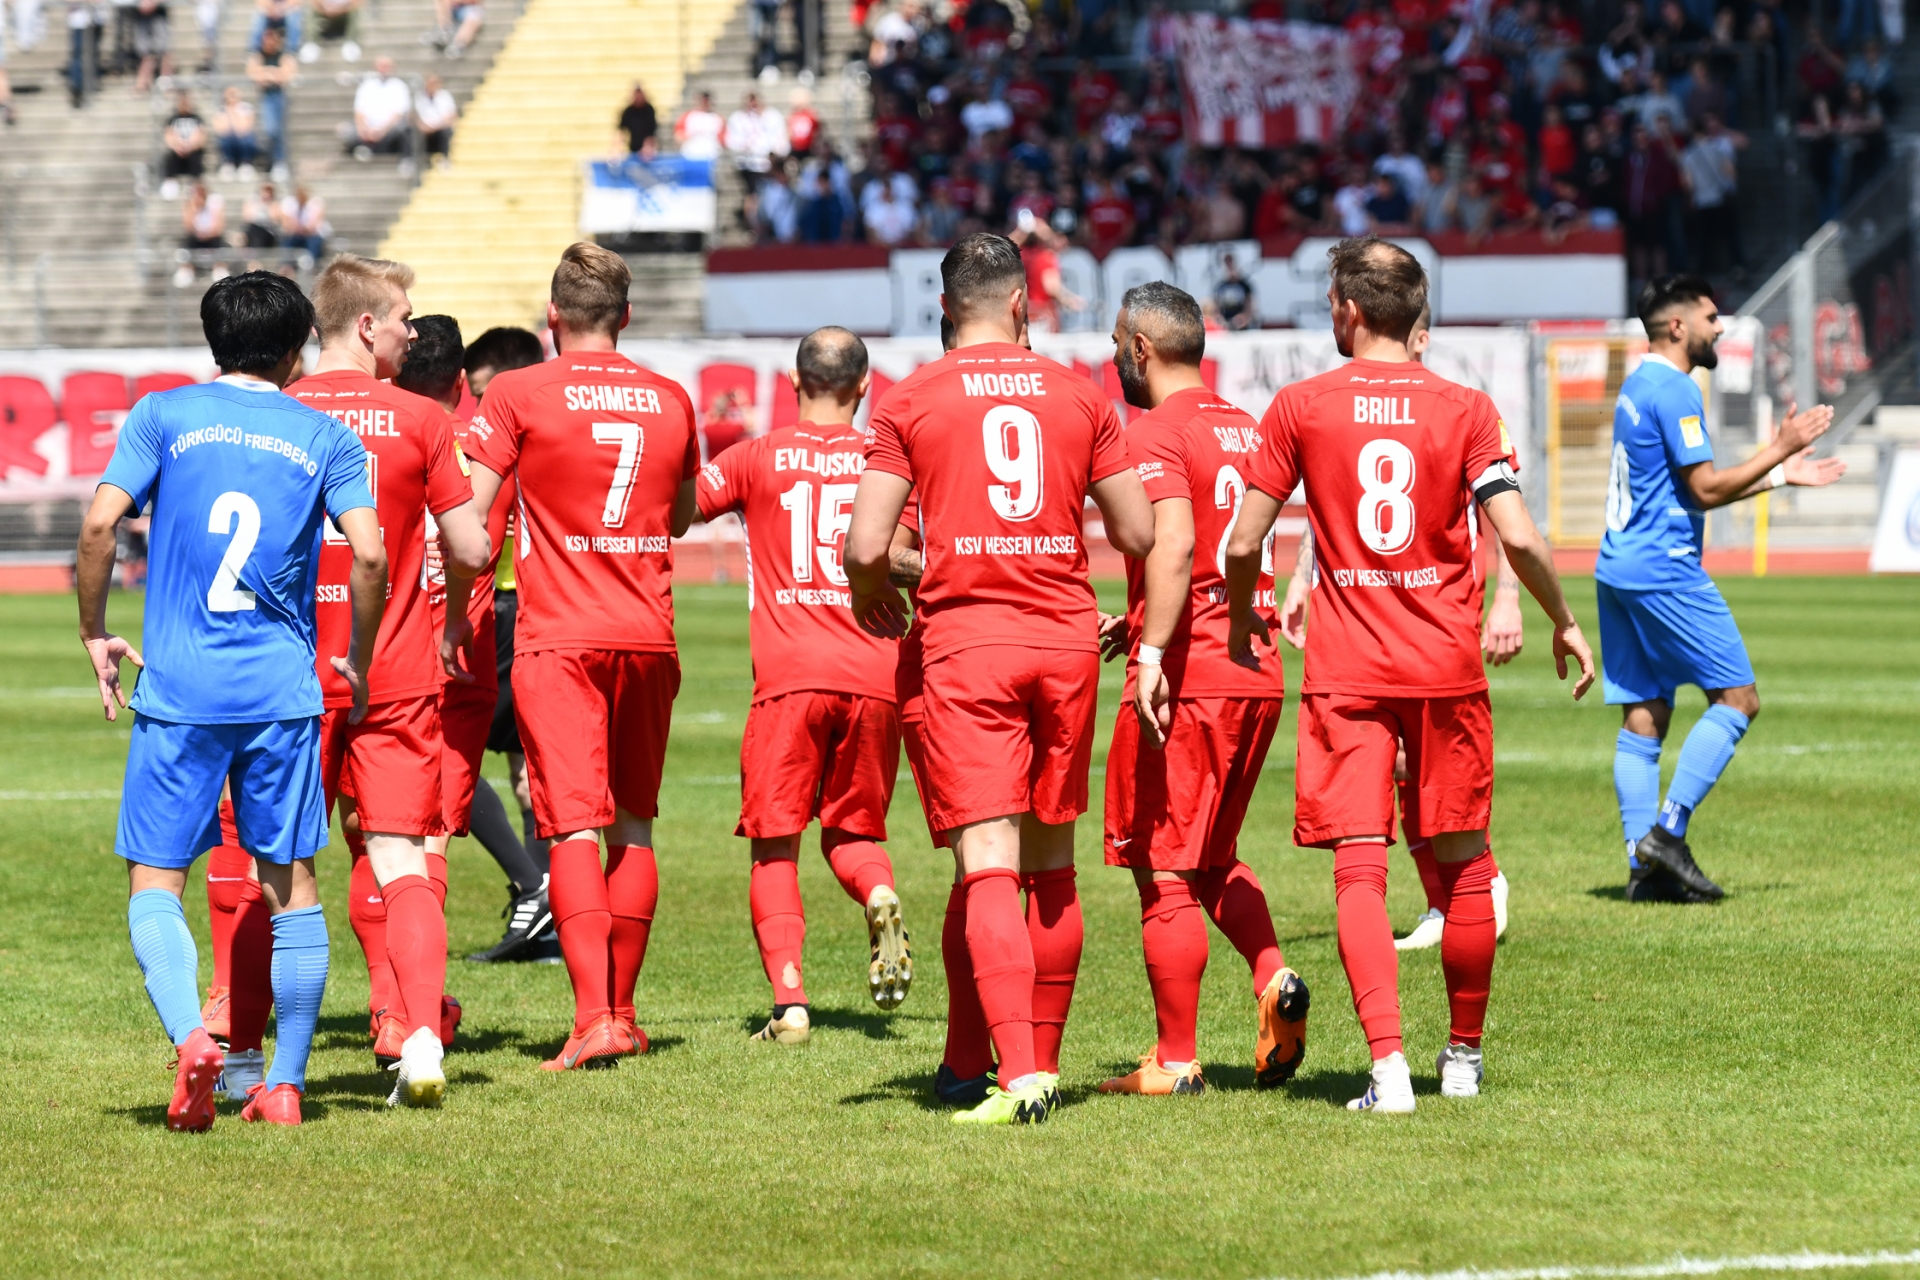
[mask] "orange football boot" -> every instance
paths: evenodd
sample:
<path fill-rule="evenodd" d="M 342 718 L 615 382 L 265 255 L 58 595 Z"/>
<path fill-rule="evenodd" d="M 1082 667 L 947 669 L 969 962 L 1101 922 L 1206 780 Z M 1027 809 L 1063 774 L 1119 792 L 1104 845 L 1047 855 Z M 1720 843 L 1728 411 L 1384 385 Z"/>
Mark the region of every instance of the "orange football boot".
<path fill-rule="evenodd" d="M 207 999 L 201 1011 L 203 1026 L 211 1038 L 224 1047 L 230 1043 L 231 1028 L 230 987 L 216 986 L 209 989 Z"/>
<path fill-rule="evenodd" d="M 407 1037 L 407 1031 L 403 1019 L 395 1015 L 390 1015 L 382 1011 L 377 1027 L 373 1050 L 379 1070 L 389 1070 L 399 1061 L 402 1047 Z"/>
<path fill-rule="evenodd" d="M 444 1049 L 450 1049 L 454 1043 L 458 1028 L 463 1016 L 462 1007 L 457 999 L 449 995 L 443 994 L 441 1003 L 439 1037 Z"/>
<path fill-rule="evenodd" d="M 224 1053 L 203 1028 L 196 1028 L 176 1050 L 176 1080 L 173 1096 L 167 1111 L 167 1128 L 181 1132 L 204 1132 L 212 1126 L 215 1116 L 213 1093 L 225 1065 Z"/>
<path fill-rule="evenodd" d="M 541 1069 L 554 1072 L 577 1069 L 598 1069 L 616 1066 L 619 1057 L 638 1051 L 637 1042 L 613 1015 L 607 1014 L 596 1019 L 581 1033 L 570 1036 L 556 1058 L 541 1064 Z"/>
<path fill-rule="evenodd" d="M 1153 1096 L 1196 1095 L 1206 1091 L 1201 1069 L 1197 1061 L 1190 1063 L 1183 1072 L 1175 1073 L 1158 1063 L 1157 1050 L 1141 1056 L 1139 1069 L 1126 1075 L 1107 1080 L 1098 1087 L 1100 1092 L 1110 1094 L 1133 1094 Z"/>
<path fill-rule="evenodd" d="M 241 1120 L 249 1122 L 261 1122 L 285 1126 L 299 1126 L 302 1122 L 301 1107 L 302 1093 L 298 1087 L 290 1083 L 282 1083 L 269 1089 L 264 1083 L 253 1086 L 248 1093 L 248 1100 L 241 1113 Z"/>
<path fill-rule="evenodd" d="M 1310 1004 L 1310 994 L 1304 981 L 1291 968 L 1281 968 L 1258 999 L 1258 1032 L 1255 1051 L 1256 1083 L 1259 1088 L 1274 1088 L 1293 1078 L 1305 1056 L 1306 1022 Z"/>

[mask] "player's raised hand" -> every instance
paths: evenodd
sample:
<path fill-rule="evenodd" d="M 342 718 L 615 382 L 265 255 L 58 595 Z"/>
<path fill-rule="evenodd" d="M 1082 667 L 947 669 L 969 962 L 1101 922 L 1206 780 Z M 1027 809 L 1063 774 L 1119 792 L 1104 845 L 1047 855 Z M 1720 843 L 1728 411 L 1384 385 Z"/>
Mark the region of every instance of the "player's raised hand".
<path fill-rule="evenodd" d="M 1592 652 L 1577 623 L 1570 621 L 1565 627 L 1555 627 L 1552 644 L 1559 679 L 1564 680 L 1568 677 L 1568 657 L 1577 660 L 1580 672 L 1573 689 L 1574 700 L 1580 700 L 1595 681 L 1595 667 Z"/>
<path fill-rule="evenodd" d="M 884 638 L 901 638 L 906 634 L 909 618 L 906 601 L 897 588 L 887 582 L 878 591 L 868 594 L 852 589 L 852 609 L 861 628 L 869 634 Z"/>
<path fill-rule="evenodd" d="M 129 700 L 121 684 L 120 665 L 123 658 L 132 662 L 136 668 L 145 668 L 141 654 L 121 637 L 109 633 L 83 641 L 94 669 L 106 719 L 111 722 L 117 720 L 117 710 L 129 706 Z"/>
<path fill-rule="evenodd" d="M 1517 592 L 1503 590 L 1497 592 L 1484 624 L 1481 639 L 1484 660 L 1489 665 L 1496 666 L 1505 665 L 1519 655 L 1524 645 L 1524 630 Z"/>
<path fill-rule="evenodd" d="M 355 669 L 350 656 L 337 656 L 330 659 L 333 669 L 345 679 L 351 688 L 354 700 L 348 716 L 348 724 L 359 724 L 367 712 L 369 693 L 365 672 Z"/>
<path fill-rule="evenodd" d="M 1834 411 L 1830 405 L 1817 405 L 1801 413 L 1796 413 L 1797 406 L 1790 402 L 1776 432 L 1776 441 L 1793 453 L 1797 454 L 1826 434 L 1832 425 Z"/>
<path fill-rule="evenodd" d="M 1276 648 L 1272 633 L 1267 622 L 1256 610 L 1248 609 L 1245 614 L 1231 622 L 1228 641 L 1229 655 L 1232 661 L 1256 672 L 1262 669 L 1251 642 L 1252 635 L 1257 633 L 1270 650 Z"/>
<path fill-rule="evenodd" d="M 1306 642 L 1306 625 L 1311 588 L 1306 572 L 1296 571 L 1290 578 L 1279 616 L 1279 630 L 1282 637 L 1296 650 L 1303 650 Z"/>
<path fill-rule="evenodd" d="M 1848 464 L 1836 457 L 1814 458 L 1811 446 L 1790 457 L 1783 465 L 1787 485 L 1806 487 L 1823 487 L 1836 481 L 1846 473 Z"/>
<path fill-rule="evenodd" d="M 1125 615 L 1110 615 L 1098 613 L 1098 638 L 1103 662 L 1109 662 L 1126 656 L 1130 648 L 1130 640 Z"/>
<path fill-rule="evenodd" d="M 1168 738 L 1172 715 L 1169 684 L 1160 665 L 1143 663 L 1136 668 L 1136 688 L 1134 706 L 1146 744 L 1156 749 L 1163 748 Z"/>
<path fill-rule="evenodd" d="M 463 616 L 448 618 L 440 642 L 439 653 L 444 672 L 457 683 L 472 684 L 476 678 L 472 671 L 476 660 L 474 651 L 475 633 L 470 618 Z M 462 653 L 467 657 L 464 665 L 459 661 Z"/>

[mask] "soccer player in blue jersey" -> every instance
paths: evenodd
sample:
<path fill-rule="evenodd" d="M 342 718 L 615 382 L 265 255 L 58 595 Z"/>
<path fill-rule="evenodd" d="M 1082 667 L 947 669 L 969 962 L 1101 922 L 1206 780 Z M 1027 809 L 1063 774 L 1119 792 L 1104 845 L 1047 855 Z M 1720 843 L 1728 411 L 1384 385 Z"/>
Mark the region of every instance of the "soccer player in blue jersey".
<path fill-rule="evenodd" d="M 387 568 L 362 445 L 350 429 L 282 394 L 312 327 L 313 308 L 292 282 L 270 272 L 251 272 L 216 283 L 201 302 L 202 325 L 221 375 L 215 382 L 145 396 L 128 416 L 82 528 L 76 569 L 81 637 L 92 662 L 108 720 L 131 704 L 135 717 L 115 846 L 130 872 L 129 929 L 148 994 L 179 1057 L 167 1124 L 177 1131 L 210 1128 L 223 1054 L 201 1025 L 196 952 L 180 902 L 188 870 L 200 851 L 220 842 L 215 808 L 229 783 L 241 844 L 256 861 L 274 932 L 271 983 L 279 1017 L 275 1056 L 263 1083 L 252 1088 L 242 1119 L 298 1125 L 306 1063 L 328 970 L 328 942 L 312 860 L 329 839 L 318 755 L 321 692 L 315 671 L 315 590 L 324 516 L 331 519 L 354 553 L 351 652 L 331 659 L 356 692 L 356 717 L 367 705 L 366 671 L 385 603 Z M 105 628 L 117 522 L 152 507 L 144 633 L 146 658 Z M 130 704 L 119 681 L 123 658 L 144 670 Z"/>
<path fill-rule="evenodd" d="M 1730 610 L 1701 564 L 1705 511 L 1784 485 L 1824 486 L 1844 474 L 1844 462 L 1811 457 L 1813 443 L 1831 428 L 1832 409 L 1821 405 L 1796 414 L 1790 404 L 1774 438 L 1744 462 L 1722 469 L 1715 466 L 1699 388 L 1690 374 L 1717 365 L 1715 344 L 1724 327 L 1707 282 L 1694 275 L 1656 277 L 1639 293 L 1638 313 L 1649 340 L 1648 356 L 1623 384 L 1617 401 L 1604 535 L 1596 569 L 1606 702 L 1624 707 L 1624 727 L 1616 738 L 1615 781 L 1630 870 L 1628 901 L 1712 902 L 1724 893 L 1696 864 L 1686 839 L 1690 817 L 1716 782 L 1759 709 L 1755 677 Z M 1699 685 L 1710 704 L 1683 744 L 1665 802 L 1658 803 L 1661 747 L 1670 721 L 1675 691 L 1680 684 Z"/>

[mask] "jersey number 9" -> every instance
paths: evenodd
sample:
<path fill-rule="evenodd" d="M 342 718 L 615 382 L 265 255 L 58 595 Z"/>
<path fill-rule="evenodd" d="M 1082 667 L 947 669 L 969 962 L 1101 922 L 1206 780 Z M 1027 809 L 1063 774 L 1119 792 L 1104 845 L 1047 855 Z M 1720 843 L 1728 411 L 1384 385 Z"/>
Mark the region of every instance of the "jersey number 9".
<path fill-rule="evenodd" d="M 986 463 L 993 476 L 1002 483 L 987 486 L 988 502 L 1001 518 L 1015 522 L 1029 521 L 1039 513 L 1043 498 L 1043 473 L 1040 423 L 1030 411 L 1015 405 L 999 405 L 988 411 L 983 422 L 983 439 Z"/>

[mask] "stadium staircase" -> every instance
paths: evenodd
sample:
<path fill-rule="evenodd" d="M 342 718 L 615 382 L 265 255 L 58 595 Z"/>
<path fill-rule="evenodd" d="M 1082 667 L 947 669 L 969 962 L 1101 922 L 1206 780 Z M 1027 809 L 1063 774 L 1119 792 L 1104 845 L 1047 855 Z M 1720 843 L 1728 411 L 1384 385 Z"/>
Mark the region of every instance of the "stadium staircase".
<path fill-rule="evenodd" d="M 65 84 L 66 34 L 52 5 L 46 37 L 34 51 L 9 50 L 19 124 L 0 135 L 0 347 L 195 345 L 199 340 L 197 309 L 207 272 L 183 289 L 172 284 L 182 201 L 160 199 L 157 175 L 158 132 L 173 103 L 167 91 L 136 97 L 128 77 L 106 77 L 82 111 L 70 107 Z M 289 92 L 288 153 L 293 179 L 326 200 L 335 246 L 371 253 L 410 197 L 417 180 L 402 173 L 394 156 L 359 164 L 346 155 L 337 130 L 351 119 L 353 93 L 379 54 L 394 57 L 397 73 L 418 85 L 429 73 L 441 75 L 464 111 L 516 21 L 523 0 L 492 0 L 486 26 L 464 58 L 450 62 L 420 38 L 433 26 L 433 0 L 371 0 L 361 23 L 362 58 L 349 65 L 336 44 L 326 44 Z M 171 6 L 177 87 L 191 93 L 203 117 L 211 120 L 225 84 L 243 83 L 251 6 L 228 4 L 215 74 L 194 73 L 202 51 L 190 4 Z M 207 186 L 224 197 L 229 231 L 239 227 L 242 204 L 260 182 L 222 181 L 210 147 Z"/>

